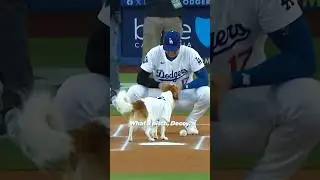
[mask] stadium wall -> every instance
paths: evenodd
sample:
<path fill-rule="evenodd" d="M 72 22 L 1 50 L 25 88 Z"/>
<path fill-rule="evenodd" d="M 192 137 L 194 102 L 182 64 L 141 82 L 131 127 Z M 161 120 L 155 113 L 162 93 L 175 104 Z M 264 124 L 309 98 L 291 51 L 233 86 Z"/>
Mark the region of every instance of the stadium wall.
<path fill-rule="evenodd" d="M 51 0 L 28 0 L 30 10 L 29 23 L 29 31 L 30 37 L 87 37 L 92 29 L 95 18 L 100 9 L 100 1 L 74 0 L 55 0 L 54 5 Z M 121 26 L 127 28 L 122 28 L 121 34 L 126 34 L 126 37 L 119 37 L 118 46 L 118 54 L 120 58 L 120 64 L 127 66 L 137 66 L 140 62 L 142 39 L 143 7 L 124 7 L 122 13 L 124 19 Z M 205 36 L 201 36 L 199 33 L 199 29 L 204 29 L 208 24 L 208 7 L 194 7 L 188 9 L 188 16 L 184 17 L 184 44 L 194 46 L 199 50 L 202 57 L 205 58 L 209 58 L 208 39 L 207 31 Z M 320 16 L 320 0 L 307 0 L 302 2 L 305 8 L 306 15 L 312 27 L 313 34 L 318 37 L 320 36 L 320 27 L 318 24 Z M 123 39 L 127 43 L 121 43 Z"/>

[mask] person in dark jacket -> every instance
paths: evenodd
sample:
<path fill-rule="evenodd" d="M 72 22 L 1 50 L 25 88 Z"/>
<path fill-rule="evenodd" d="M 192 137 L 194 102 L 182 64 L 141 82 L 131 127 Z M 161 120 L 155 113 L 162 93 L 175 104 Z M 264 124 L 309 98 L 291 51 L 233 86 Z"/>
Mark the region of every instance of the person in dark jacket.
<path fill-rule="evenodd" d="M 0 82 L 1 86 L 0 90 L 2 107 L 0 113 L 0 135 L 6 134 L 7 132 L 5 120 L 8 113 L 13 109 L 20 108 L 22 104 L 22 100 L 26 97 L 33 86 L 33 73 L 28 54 L 27 43 L 28 39 L 27 26 L 27 20 L 28 12 L 26 0 L 0 0 Z"/>
<path fill-rule="evenodd" d="M 37 164 L 44 156 L 34 159 L 42 149 L 43 147 L 33 142 L 41 142 L 47 131 L 50 132 L 47 136 L 53 140 L 57 137 L 53 132 L 60 131 L 59 138 L 62 132 L 67 132 L 76 143 L 72 143 L 72 157 L 66 159 L 73 161 L 74 157 L 82 163 L 74 163 L 76 171 L 69 173 L 73 176 L 77 174 L 76 178 L 92 177 L 88 179 L 107 179 L 109 175 L 105 168 L 109 163 L 106 156 L 105 149 L 109 149 L 109 133 L 109 79 L 110 75 L 109 62 L 109 48 L 108 23 L 106 25 L 98 23 L 98 26 L 89 38 L 87 48 L 85 63 L 89 72 L 68 77 L 59 88 L 52 100 L 48 96 L 31 96 L 36 99 L 32 99 L 25 104 L 23 111 L 17 113 L 7 121 L 7 128 L 9 136 L 21 147 L 22 151 L 37 165 L 44 165 L 43 163 Z M 109 17 L 110 10 L 110 6 L 104 4 L 100 11 L 104 13 L 105 17 Z M 66 167 L 64 162 L 61 168 L 60 164 L 64 158 L 58 158 L 60 163 L 53 163 L 58 169 L 62 169 Z M 79 171 L 79 167 L 90 167 L 94 168 L 96 174 L 92 174 L 92 169 L 88 168 Z M 82 141 L 84 137 L 94 137 L 89 143 Z M 91 161 L 93 157 L 100 157 L 99 162 Z M 43 125 L 31 122 L 37 122 L 38 121 L 50 123 Z M 96 126 L 96 119 L 103 123 Z M 86 154 L 90 154 L 90 163 L 87 158 Z M 105 146 L 100 146 L 102 141 L 106 142 Z M 98 145 L 96 149 L 87 148 Z M 55 146 L 56 152 L 59 152 L 59 147 Z M 32 132 L 29 138 L 24 132 L 28 134 Z M 50 164 L 49 169 L 55 167 Z M 79 144 L 77 140 L 82 138 Z M 60 157 L 58 156 L 52 155 L 51 157 Z M 81 157 L 76 155 L 81 153 Z M 49 101 L 45 100 L 48 97 Z M 48 124 L 50 127 L 48 131 Z M 56 142 L 61 139 L 58 138 Z M 105 22 L 108 22 L 107 18 Z"/>
<path fill-rule="evenodd" d="M 118 92 L 120 88 L 119 71 L 118 72 L 119 66 L 118 59 L 116 55 L 116 48 L 114 48 L 117 34 L 119 30 L 115 26 L 119 24 L 120 16 L 120 4 L 118 0 L 110 0 L 104 2 L 103 8 L 99 12 L 95 30 L 93 32 L 89 38 L 87 48 L 86 61 L 86 65 L 89 70 L 94 73 L 99 73 L 104 75 L 108 77 L 110 81 L 111 90 L 110 99 Z M 112 76 L 109 75 L 112 74 Z"/>
<path fill-rule="evenodd" d="M 120 1 L 118 0 L 111 0 L 110 3 L 111 10 L 110 23 L 110 74 L 112 75 L 110 78 L 110 83 L 112 91 L 112 95 L 119 91 L 120 87 L 119 72 L 119 58 L 117 55 L 118 48 L 117 43 L 120 32 L 121 14 L 120 5 Z"/>
<path fill-rule="evenodd" d="M 99 14 L 97 24 L 88 40 L 85 61 L 89 73 L 81 74 L 72 76 L 66 79 L 58 90 L 54 99 L 54 103 L 57 104 L 58 109 L 65 120 L 66 128 L 69 129 L 75 129 L 80 127 L 89 122 L 94 118 L 99 117 L 104 117 L 108 120 L 109 115 L 110 91 L 109 93 L 110 85 L 110 68 L 109 64 L 110 60 L 110 46 L 109 48 L 110 30 L 110 5 L 107 0 L 103 5 Z"/>
<path fill-rule="evenodd" d="M 143 41 L 142 60 L 150 49 L 160 44 L 162 32 L 166 32 L 171 30 L 178 32 L 182 35 L 183 30 L 182 29 L 182 24 L 183 8 L 181 0 L 146 0 L 145 15 L 143 29 Z"/>

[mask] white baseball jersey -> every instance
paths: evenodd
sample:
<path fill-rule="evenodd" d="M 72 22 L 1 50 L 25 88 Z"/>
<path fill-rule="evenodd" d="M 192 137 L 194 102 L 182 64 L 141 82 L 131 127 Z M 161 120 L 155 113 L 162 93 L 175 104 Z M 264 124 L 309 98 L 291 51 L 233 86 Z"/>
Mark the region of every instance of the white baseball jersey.
<path fill-rule="evenodd" d="M 106 6 L 105 3 L 104 3 L 98 15 L 98 19 L 105 24 L 105 25 L 110 26 L 110 5 Z"/>
<path fill-rule="evenodd" d="M 152 73 L 154 80 L 158 82 L 163 82 L 165 81 L 170 82 L 174 82 L 184 84 L 191 82 L 193 79 L 193 73 L 199 70 L 204 67 L 203 61 L 198 52 L 192 48 L 181 44 L 178 56 L 172 61 L 168 60 L 161 44 L 151 49 L 147 54 L 141 64 L 141 68 L 147 72 Z"/>
<path fill-rule="evenodd" d="M 211 70 L 214 72 L 221 72 L 225 73 L 228 71 L 247 69 L 263 62 L 266 58 L 264 51 L 264 47 L 267 37 L 267 33 L 273 32 L 279 30 L 292 22 L 301 16 L 302 12 L 296 0 L 216 0 L 211 2 L 211 21 L 211 32 L 213 32 L 213 60 L 211 64 Z"/>
<path fill-rule="evenodd" d="M 148 112 L 148 118 L 149 122 L 155 122 L 161 120 L 163 120 L 167 122 L 168 123 L 170 122 L 172 111 L 174 107 L 174 101 L 172 95 L 173 94 L 169 91 L 165 92 L 164 92 L 158 97 L 147 97 L 142 99 L 142 100 L 145 104 Z"/>

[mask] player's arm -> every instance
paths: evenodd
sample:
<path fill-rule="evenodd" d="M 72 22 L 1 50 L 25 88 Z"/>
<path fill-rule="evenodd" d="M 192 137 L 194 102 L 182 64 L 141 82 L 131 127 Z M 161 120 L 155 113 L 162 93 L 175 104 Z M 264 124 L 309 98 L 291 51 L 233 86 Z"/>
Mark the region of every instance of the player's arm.
<path fill-rule="evenodd" d="M 137 83 L 143 86 L 150 88 L 159 88 L 159 85 L 160 83 L 151 78 L 150 77 L 151 73 L 150 73 L 146 71 L 141 68 L 140 69 L 138 73 L 137 79 Z"/>
<path fill-rule="evenodd" d="M 208 77 L 208 73 L 204 67 L 194 73 L 196 75 L 196 79 L 184 85 L 183 84 L 183 89 L 191 89 L 198 88 L 203 86 L 207 86 L 208 84 L 209 79 Z"/>
<path fill-rule="evenodd" d="M 194 52 L 194 55 L 190 62 L 191 70 L 194 71 L 195 76 L 196 74 L 196 79 L 188 83 L 183 85 L 183 89 L 191 89 L 198 88 L 203 86 L 207 86 L 209 81 L 208 74 L 207 70 L 206 70 L 202 59 L 198 53 L 196 52 Z"/>
<path fill-rule="evenodd" d="M 275 30 L 267 30 L 270 29 L 274 29 L 278 26 L 276 22 L 274 26 L 265 27 L 269 37 L 278 48 L 281 53 L 269 58 L 263 63 L 247 70 L 235 72 L 232 74 L 233 88 L 277 84 L 296 78 L 306 77 L 310 77 L 314 74 L 316 67 L 316 58 L 311 33 L 307 22 L 304 17 L 294 13 L 290 15 L 296 20 Z M 262 23 L 262 28 L 265 23 L 272 23 L 267 21 Z M 286 21 L 290 21 L 290 17 L 288 17 Z M 298 7 L 290 7 L 294 9 Z M 282 14 L 288 13 L 287 11 Z M 279 17 L 281 17 L 280 13 Z"/>
<path fill-rule="evenodd" d="M 151 78 L 150 77 L 151 74 L 153 69 L 152 59 L 153 57 L 152 52 L 149 51 L 143 60 L 138 73 L 137 78 L 137 83 L 143 86 L 150 88 L 159 88 L 159 85 L 160 83 Z"/>

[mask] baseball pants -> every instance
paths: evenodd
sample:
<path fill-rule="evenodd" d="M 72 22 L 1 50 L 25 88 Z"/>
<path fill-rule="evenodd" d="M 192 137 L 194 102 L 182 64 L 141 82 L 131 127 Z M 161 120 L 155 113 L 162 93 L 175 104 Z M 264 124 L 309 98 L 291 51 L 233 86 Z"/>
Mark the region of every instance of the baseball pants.
<path fill-rule="evenodd" d="M 176 103 L 175 110 L 180 111 L 186 111 L 191 110 L 191 112 L 185 121 L 191 124 L 196 124 L 199 119 L 200 118 L 204 115 L 209 108 L 210 106 L 210 89 L 208 86 L 204 86 L 196 89 L 186 89 L 181 91 L 179 95 L 178 101 Z M 135 101 L 141 98 L 146 97 L 155 97 L 159 96 L 162 92 L 160 89 L 150 88 L 145 87 L 141 85 L 134 85 L 129 88 L 129 89 L 127 93 L 131 101 Z"/>
<path fill-rule="evenodd" d="M 65 80 L 64 82 L 58 90 L 53 102 L 58 108 L 64 120 L 67 130 L 78 128 L 89 122 L 94 118 L 101 117 L 109 117 L 109 83 L 106 77 L 99 74 L 90 73 L 86 74 L 81 74 L 72 76 Z M 106 123 L 109 124 L 109 122 Z"/>
<path fill-rule="evenodd" d="M 150 49 L 160 44 L 161 37 L 163 31 L 168 31 L 173 30 L 179 32 L 182 36 L 183 29 L 182 25 L 182 21 L 180 17 L 145 17 L 144 21 L 143 30 L 143 48 L 142 57 L 143 57 L 147 54 Z"/>
<path fill-rule="evenodd" d="M 235 89 L 230 91 L 223 96 L 219 105 L 219 122 L 214 122 L 212 132 L 214 151 L 214 156 L 218 157 L 223 154 L 254 153 L 263 155 L 258 163 L 246 180 L 287 180 L 299 169 L 307 157 L 309 153 L 320 140 L 320 98 L 319 94 L 320 90 L 320 85 L 318 81 L 307 78 L 303 78 L 293 80 L 281 85 L 275 86 L 267 86 Z"/>

